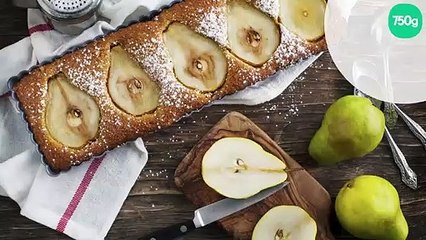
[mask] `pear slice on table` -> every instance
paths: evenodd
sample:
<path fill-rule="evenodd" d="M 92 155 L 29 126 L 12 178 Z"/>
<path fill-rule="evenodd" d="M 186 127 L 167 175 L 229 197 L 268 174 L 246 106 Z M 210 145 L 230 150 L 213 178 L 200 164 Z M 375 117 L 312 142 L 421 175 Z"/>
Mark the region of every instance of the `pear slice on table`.
<path fill-rule="evenodd" d="M 231 52 L 243 60 L 253 65 L 261 65 L 271 58 L 280 43 L 280 34 L 278 26 L 273 19 L 264 13 L 252 6 L 244 0 L 231 0 L 228 4 L 228 41 L 230 46 Z"/>
<path fill-rule="evenodd" d="M 130 57 L 126 51 L 121 46 L 116 46 L 111 49 L 111 64 L 109 73 L 108 88 L 111 97 L 114 103 L 120 108 L 126 112 L 133 115 L 140 115 L 144 113 L 149 112 L 157 108 L 160 95 L 160 89 L 156 83 L 152 81 L 145 71 L 133 60 Z"/>
<path fill-rule="evenodd" d="M 252 236 L 252 240 L 263 240 L 267 239 L 276 240 L 315 240 L 317 232 L 317 226 L 315 220 L 303 209 L 297 206 L 284 205 L 278 206 L 271 209 L 259 220 L 254 229 Z"/>
<path fill-rule="evenodd" d="M 49 132 L 55 140 L 66 146 L 73 148 L 78 148 L 83 146 L 95 137 L 98 131 L 100 119 L 100 110 L 94 99 L 89 95 L 70 83 L 70 81 L 62 74 L 58 74 L 50 79 L 48 85 L 48 102 L 46 108 L 46 125 Z"/>
<path fill-rule="evenodd" d="M 274 186 L 283 182 L 287 179 L 286 167 L 285 163 L 273 155 L 263 150 L 261 146 L 255 142 L 246 138 L 234 137 L 223 138 L 217 141 L 208 149 L 203 158 L 202 163 L 202 177 L 207 185 L 225 197 L 237 199 L 242 199 L 250 197 L 267 188 Z"/>
<path fill-rule="evenodd" d="M 207 92 L 217 90 L 223 83 L 227 73 L 227 62 L 224 54 L 219 46 L 213 41 L 193 31 L 186 26 L 176 22 L 169 25 L 167 29 L 163 34 L 164 41 L 168 52 L 171 57 L 177 79 L 185 86 Z"/>
<path fill-rule="evenodd" d="M 326 4 L 324 0 L 280 0 L 280 9 L 279 16 L 280 20 L 285 27 L 290 31 L 297 35 L 301 38 L 307 41 L 314 41 L 320 39 L 324 34 L 324 19 Z"/>

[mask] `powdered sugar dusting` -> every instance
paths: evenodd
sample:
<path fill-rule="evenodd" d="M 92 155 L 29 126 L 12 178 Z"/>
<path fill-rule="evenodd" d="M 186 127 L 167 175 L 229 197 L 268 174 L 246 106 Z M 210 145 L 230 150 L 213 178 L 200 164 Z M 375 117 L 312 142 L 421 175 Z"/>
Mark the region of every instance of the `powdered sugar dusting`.
<path fill-rule="evenodd" d="M 139 57 L 138 61 L 142 64 L 148 75 L 154 80 L 159 83 L 161 90 L 159 103 L 165 106 L 185 107 L 184 100 L 187 99 L 191 99 L 196 97 L 190 94 L 188 89 L 178 82 L 174 75 L 173 68 L 173 64 L 162 39 L 152 38 L 151 39 L 142 44 L 134 43 L 130 50 L 134 55 Z"/>
<path fill-rule="evenodd" d="M 304 58 L 311 54 L 309 50 L 306 46 L 305 42 L 289 31 L 282 25 L 280 25 L 281 35 L 281 42 L 274 55 L 271 60 L 278 62 L 281 68 L 287 66 L 288 64 L 292 64 L 296 62 L 296 60 L 300 58 L 299 56 L 303 56 Z"/>
<path fill-rule="evenodd" d="M 230 68 L 238 69 L 237 76 L 238 74 L 238 79 L 243 82 L 243 87 L 245 87 L 253 84 L 261 79 L 261 76 L 259 72 L 257 71 L 253 71 L 253 69 L 244 67 L 242 67 L 235 62 L 238 60 L 232 59 L 231 60 L 229 64 L 230 64 Z"/>
<path fill-rule="evenodd" d="M 221 8 L 213 8 L 208 12 L 202 15 L 199 23 L 200 23 L 196 31 L 212 39 L 224 47 L 227 43 L 227 23 L 225 13 L 227 8 L 223 7 Z"/>
<path fill-rule="evenodd" d="M 67 77 L 70 78 L 71 82 L 82 90 L 87 92 L 89 95 L 93 96 L 98 97 L 105 94 L 106 90 L 103 79 L 103 72 L 98 69 L 100 58 L 93 59 L 93 55 L 98 56 L 99 50 L 95 49 L 96 53 L 91 53 L 90 48 L 84 48 L 82 51 L 83 58 L 78 57 L 75 59 L 76 65 L 66 67 L 60 66 Z M 98 62 L 92 62 L 96 60 Z"/>
<path fill-rule="evenodd" d="M 264 12 L 275 18 L 277 18 L 279 14 L 279 4 L 278 0 L 256 0 L 254 4 L 255 6 L 255 7 Z"/>

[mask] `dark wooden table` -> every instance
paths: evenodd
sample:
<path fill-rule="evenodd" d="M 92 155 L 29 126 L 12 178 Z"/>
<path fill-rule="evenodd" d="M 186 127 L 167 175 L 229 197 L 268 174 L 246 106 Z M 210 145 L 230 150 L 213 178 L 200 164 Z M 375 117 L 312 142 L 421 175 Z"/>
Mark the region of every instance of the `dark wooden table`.
<path fill-rule="evenodd" d="M 307 153 L 307 146 L 315 131 L 319 126 L 324 113 L 328 106 L 339 97 L 352 93 L 352 87 L 336 69 L 328 53 L 324 55 L 296 80 L 290 87 L 274 100 L 257 106 L 216 106 L 207 108 L 175 124 L 169 128 L 144 138 L 150 155 L 148 163 L 123 206 L 107 237 L 109 239 L 133 239 L 146 233 L 180 221 L 190 219 L 195 208 L 176 188 L 173 181 L 174 171 L 180 161 L 196 142 L 221 118 L 230 111 L 238 111 L 249 117 L 270 135 L 286 151 L 306 168 L 328 191 L 334 198 L 345 181 L 361 174 L 374 174 L 384 177 L 393 183 L 399 192 L 403 211 L 408 221 L 410 228 L 409 239 L 417 240 L 426 239 L 426 152 L 418 141 L 400 120 L 392 133 L 418 177 L 420 189 L 414 192 L 401 184 L 399 172 L 392 159 L 390 148 L 384 139 L 374 152 L 363 158 L 349 161 L 329 167 L 318 167 Z M 0 197 L 0 239 L 67 239 L 67 237 L 21 216 L 17 204 L 8 198 Z M 26 24 L 26 11 L 12 7 L 10 2 L 0 4 L 0 48 L 17 41 L 27 35 Z M 232 239 L 219 228 L 214 225 L 196 231 L 185 238 L 194 240 L 223 239 Z M 426 103 L 400 107 L 426 128 Z M 337 239 L 352 239 L 348 234 L 336 233 Z M 298 111 L 293 111 L 297 107 Z"/>

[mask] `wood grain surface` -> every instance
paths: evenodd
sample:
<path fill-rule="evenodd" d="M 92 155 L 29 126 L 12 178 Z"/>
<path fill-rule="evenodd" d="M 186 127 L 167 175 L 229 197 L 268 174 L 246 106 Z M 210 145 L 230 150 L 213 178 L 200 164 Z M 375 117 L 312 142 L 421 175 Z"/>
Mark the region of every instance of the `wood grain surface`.
<path fill-rule="evenodd" d="M 426 152 L 420 143 L 410 132 L 403 121 L 399 120 L 397 126 L 390 131 L 406 156 L 410 165 L 417 174 L 420 188 L 416 191 L 411 190 L 401 183 L 398 169 L 395 165 L 386 139 L 370 154 L 363 158 L 350 160 L 328 167 L 320 167 L 310 158 L 307 152 L 308 144 L 314 133 L 319 127 L 324 113 L 328 106 L 338 98 L 353 92 L 353 88 L 341 75 L 331 60 L 330 55 L 326 53 L 308 69 L 286 90 L 274 100 L 257 106 L 213 106 L 193 114 L 170 127 L 145 138 L 145 143 L 149 152 L 149 161 L 124 204 L 106 239 L 134 239 L 154 230 L 192 218 L 193 211 L 197 208 L 176 188 L 173 178 L 174 171 L 183 158 L 209 129 L 230 111 L 239 111 L 259 126 L 290 155 L 294 158 L 314 177 L 324 186 L 333 199 L 346 180 L 362 174 L 374 174 L 388 179 L 397 189 L 400 195 L 402 207 L 410 228 L 409 240 L 426 240 Z M 0 197 L 0 239 L 69 239 L 68 237 L 19 215 L 19 206 L 9 198 Z M 26 11 L 12 7 L 10 1 L 6 0 L 0 4 L 0 49 L 28 35 Z M 197 230 L 186 237 L 187 240 L 223 240 L 232 238 L 215 224 L 205 228 Z M 399 106 L 426 129 L 426 103 Z M 339 229 L 334 229 L 336 239 L 355 239 Z"/>
<path fill-rule="evenodd" d="M 311 175 L 283 150 L 263 131 L 245 116 L 237 112 L 231 112 L 222 119 L 201 139 L 181 162 L 178 166 L 175 175 L 175 181 L 176 185 L 185 195 L 188 199 L 198 207 L 202 207 L 225 198 L 208 186 L 202 179 L 201 170 L 202 161 L 203 157 L 209 148 L 217 141 L 223 138 L 230 137 L 241 137 L 250 139 L 261 145 L 264 150 L 272 154 L 285 162 L 287 169 L 289 185 L 269 197 L 258 203 L 219 221 L 220 226 L 224 228 L 234 239 L 249 240 L 251 238 L 254 227 L 263 215 L 272 208 L 281 205 L 296 205 L 306 210 L 311 217 L 316 221 L 318 231 L 316 240 L 332 240 L 334 238 L 330 230 L 330 211 L 332 204 L 328 193 Z"/>

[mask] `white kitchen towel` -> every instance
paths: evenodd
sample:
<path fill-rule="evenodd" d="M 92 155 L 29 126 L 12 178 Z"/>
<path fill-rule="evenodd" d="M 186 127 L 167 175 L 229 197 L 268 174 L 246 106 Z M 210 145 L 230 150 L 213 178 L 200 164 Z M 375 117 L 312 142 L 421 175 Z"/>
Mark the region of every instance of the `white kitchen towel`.
<path fill-rule="evenodd" d="M 39 161 L 40 157 L 29 138 L 24 122 L 17 113 L 7 92 L 7 82 L 8 78 L 37 63 L 42 62 L 55 55 L 59 55 L 69 48 L 115 28 L 124 23 L 135 19 L 172 1 L 170 0 L 136 0 L 132 1 L 120 0 L 104 0 L 99 11 L 106 21 L 100 21 L 78 36 L 68 36 L 54 30 L 39 10 L 28 10 L 28 22 L 30 37 L 26 38 L 15 44 L 0 50 L 0 90 L 0 195 L 8 196 L 17 202 L 21 208 L 21 214 L 33 220 L 57 230 L 77 239 L 104 239 L 130 190 L 148 159 L 146 150 L 141 139 L 124 145 L 108 153 L 103 157 L 87 162 L 55 177 L 48 176 L 44 167 Z M 252 105 L 271 100 L 277 96 L 302 72 L 318 57 L 315 56 L 272 77 L 245 90 L 216 102 L 214 104 L 243 104 Z"/>
<path fill-rule="evenodd" d="M 316 60 L 323 54 L 319 53 L 318 55 L 312 56 L 304 61 L 295 64 L 277 73 L 264 81 L 257 82 L 255 85 L 250 86 L 243 90 L 231 95 L 225 97 L 212 103 L 216 105 L 225 104 L 229 104 L 256 105 L 272 100 L 278 96 L 304 71 Z"/>

